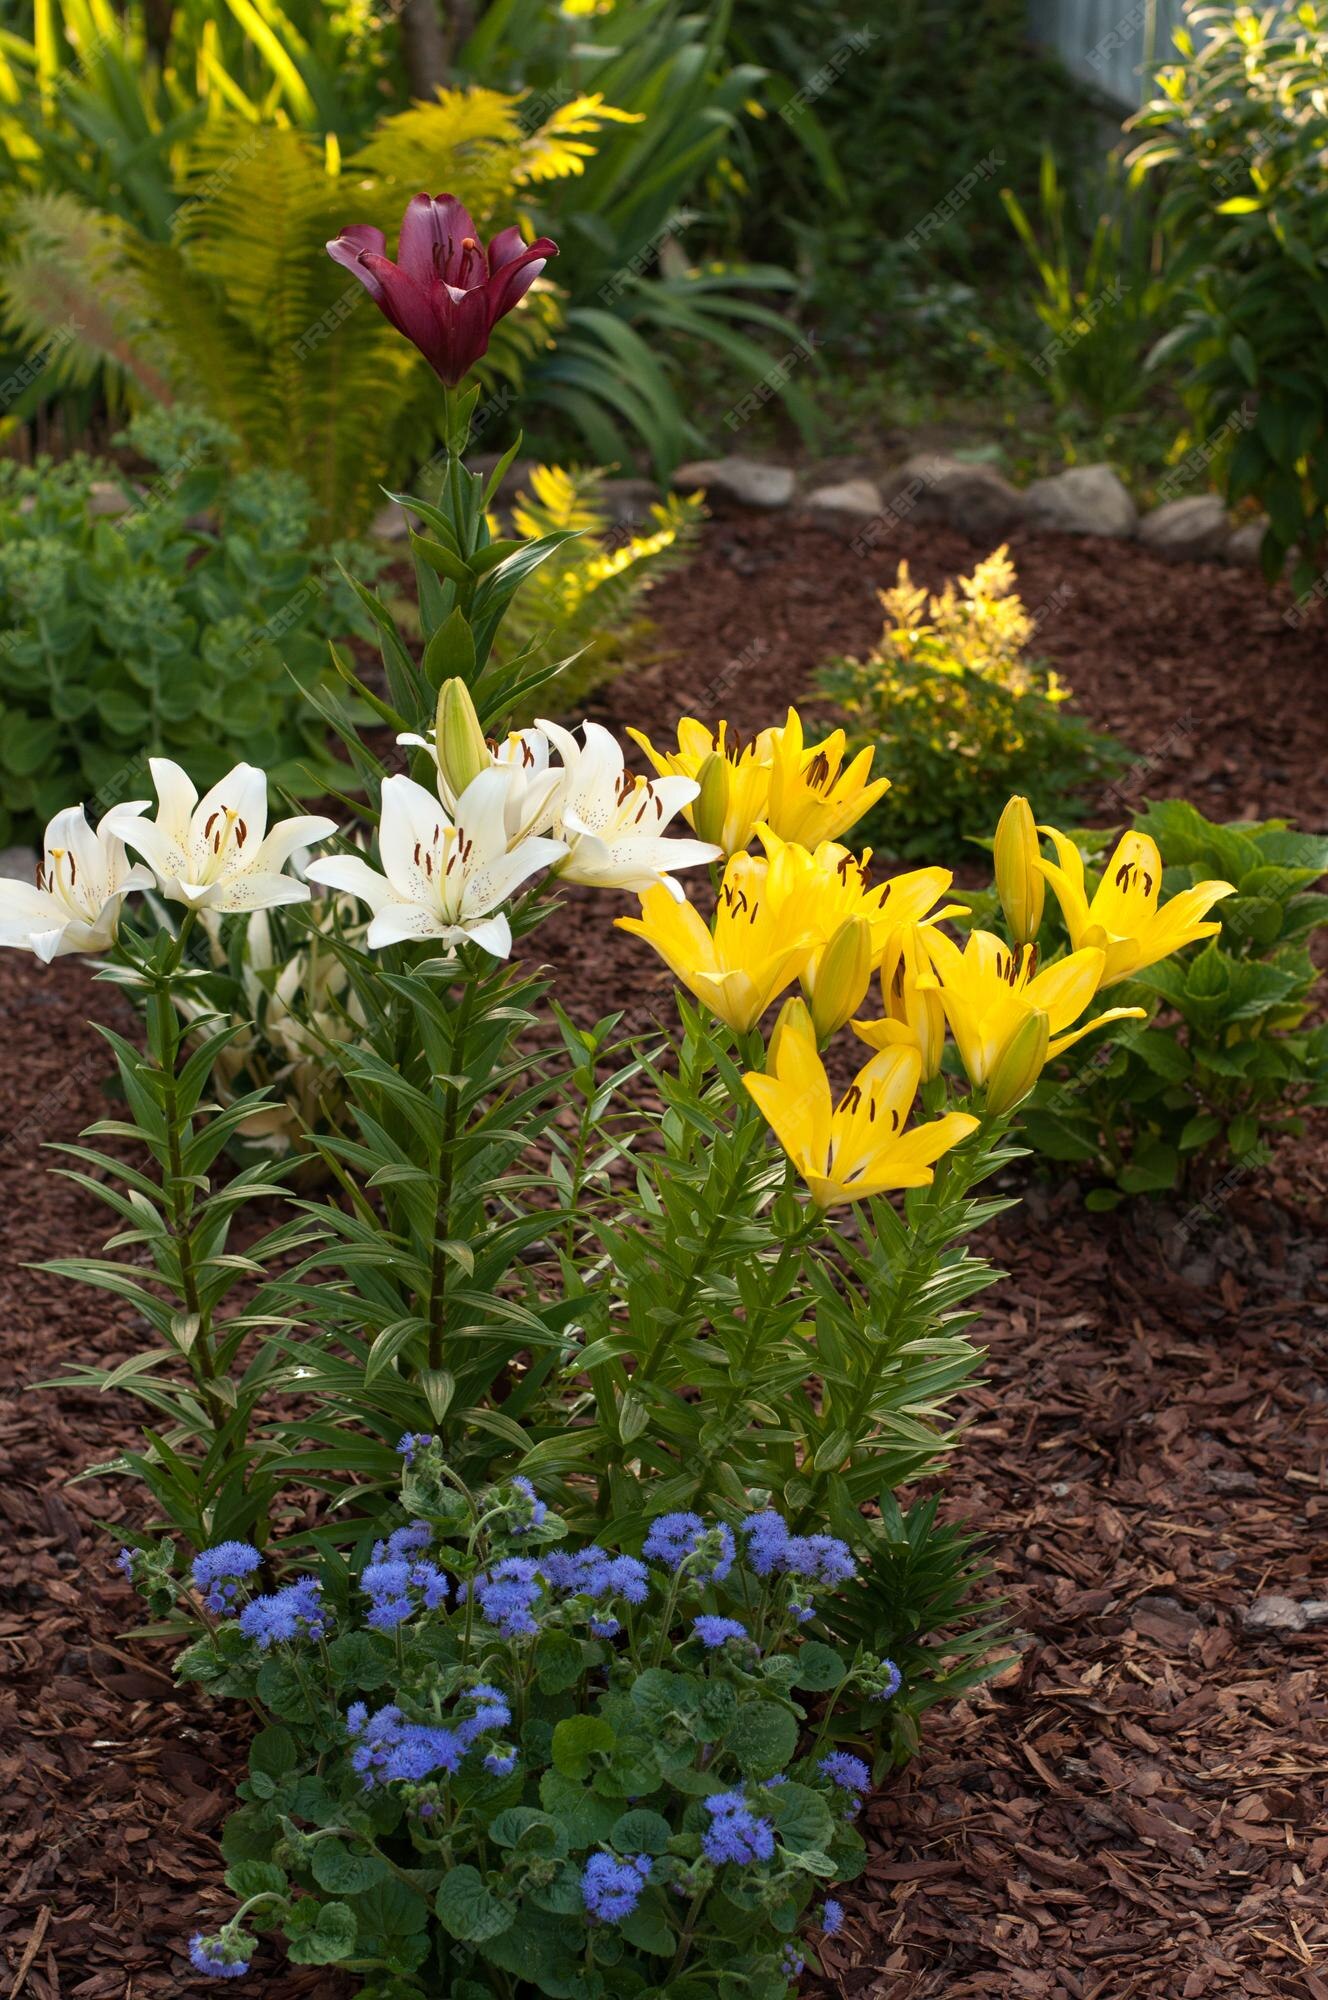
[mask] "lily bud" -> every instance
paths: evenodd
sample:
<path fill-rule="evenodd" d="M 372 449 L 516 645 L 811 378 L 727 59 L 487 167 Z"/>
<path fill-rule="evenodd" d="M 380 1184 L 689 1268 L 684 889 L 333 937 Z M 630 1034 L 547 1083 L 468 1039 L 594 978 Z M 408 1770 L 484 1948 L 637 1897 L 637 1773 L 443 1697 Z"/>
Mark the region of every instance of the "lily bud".
<path fill-rule="evenodd" d="M 1041 852 L 1037 828 L 1027 799 L 1020 795 L 1011 796 L 1000 817 L 994 839 L 994 860 L 997 891 L 1014 944 L 1030 944 L 1036 939 L 1042 918 L 1046 883 L 1038 864 Z"/>
<path fill-rule="evenodd" d="M 939 986 L 919 943 L 916 924 L 901 925 L 888 942 L 881 969 L 881 993 L 887 1016 L 907 1027 L 922 1057 L 921 1081 L 931 1081 L 940 1071 L 944 1051 L 945 1017 Z"/>
<path fill-rule="evenodd" d="M 440 687 L 436 711 L 435 738 L 439 768 L 448 789 L 453 797 L 460 797 L 474 777 L 491 766 L 492 758 L 470 693 L 464 682 L 454 677 L 444 681 Z"/>
<path fill-rule="evenodd" d="M 872 975 L 871 927 L 862 917 L 847 918 L 809 963 L 801 979 L 819 1041 L 825 1041 L 850 1019 L 864 1000 Z"/>
<path fill-rule="evenodd" d="M 816 1043 L 815 1030 L 807 1006 L 801 998 L 794 996 L 785 1001 L 779 1012 L 767 1046 L 765 1070 L 767 1074 L 774 1075 L 778 1070 L 781 1045 L 786 1038 L 809 1044 L 814 1054 Z"/>
<path fill-rule="evenodd" d="M 1011 1035 L 993 1065 L 987 1088 L 986 1109 L 994 1115 L 1012 1110 L 1032 1090 L 1047 1060 L 1050 1033 L 1049 1018 L 1046 1011 L 1034 1008 L 1026 1015 Z"/>
<path fill-rule="evenodd" d="M 712 751 L 702 762 L 696 774 L 700 789 L 691 806 L 690 815 L 694 831 L 699 839 L 722 846 L 729 796 L 728 762 L 721 753 Z"/>

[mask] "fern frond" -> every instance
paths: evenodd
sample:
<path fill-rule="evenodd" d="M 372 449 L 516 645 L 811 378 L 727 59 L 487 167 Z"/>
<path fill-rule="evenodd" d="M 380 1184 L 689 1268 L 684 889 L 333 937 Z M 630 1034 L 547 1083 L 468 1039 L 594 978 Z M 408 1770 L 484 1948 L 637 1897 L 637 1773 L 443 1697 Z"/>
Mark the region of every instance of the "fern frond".
<path fill-rule="evenodd" d="M 598 133 L 607 123 L 636 124 L 644 121 L 645 114 L 623 110 L 605 103 L 602 94 L 597 92 L 576 97 L 555 108 L 548 119 L 524 139 L 514 177 L 518 185 L 547 182 L 585 174 L 585 162 L 596 154 L 597 145 L 585 136 Z"/>

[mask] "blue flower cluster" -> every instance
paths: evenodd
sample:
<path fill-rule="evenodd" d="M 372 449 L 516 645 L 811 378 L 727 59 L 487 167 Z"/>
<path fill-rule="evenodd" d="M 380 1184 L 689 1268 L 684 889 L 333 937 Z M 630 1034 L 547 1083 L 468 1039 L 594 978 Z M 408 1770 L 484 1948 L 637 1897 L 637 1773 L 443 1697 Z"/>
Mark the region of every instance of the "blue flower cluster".
<path fill-rule="evenodd" d="M 851 1796 L 845 1809 L 850 1817 L 855 1815 L 862 1805 L 862 1796 L 868 1790 L 870 1783 L 870 1770 L 863 1760 L 847 1752 L 834 1751 L 820 1759 L 817 1769 L 837 1787 Z"/>
<path fill-rule="evenodd" d="M 749 1637 L 747 1627 L 738 1620 L 718 1615 L 699 1615 L 693 1621 L 693 1630 L 707 1649 L 718 1649 L 731 1640 L 744 1640 Z"/>
<path fill-rule="evenodd" d="M 711 1794 L 704 1801 L 705 1810 L 711 1815 L 711 1823 L 702 1837 L 703 1852 L 716 1866 L 731 1862 L 741 1865 L 772 1859 L 775 1849 L 774 1828 L 769 1820 L 754 1813 L 742 1791 Z"/>
<path fill-rule="evenodd" d="M 402 1457 L 406 1467 L 413 1467 L 417 1453 L 435 1444 L 437 1440 L 434 1434 L 414 1434 L 406 1432 L 398 1442 L 397 1451 Z"/>
<path fill-rule="evenodd" d="M 509 1482 L 521 1502 L 525 1503 L 518 1518 L 510 1524 L 510 1532 L 518 1535 L 530 1532 L 542 1526 L 547 1518 L 548 1510 L 546 1503 L 539 1498 L 531 1480 L 518 1474 Z"/>
<path fill-rule="evenodd" d="M 575 1552 L 550 1551 L 541 1559 L 540 1570 L 547 1583 L 568 1597 L 581 1596 L 604 1608 L 588 1621 L 591 1632 L 599 1638 L 612 1638 L 621 1629 L 619 1620 L 606 1605 L 608 1599 L 619 1598 L 632 1607 L 645 1603 L 649 1589 L 649 1574 L 644 1564 L 634 1557 L 610 1554 L 595 1544 Z"/>
<path fill-rule="evenodd" d="M 857 1566 L 845 1541 L 827 1534 L 791 1536 L 785 1521 L 776 1511 L 768 1509 L 749 1516 L 741 1525 L 749 1568 L 762 1578 L 780 1574 L 801 1578 L 814 1586 L 830 1588 L 853 1579 Z"/>
<path fill-rule="evenodd" d="M 696 1582 L 722 1582 L 731 1571 L 737 1553 L 732 1531 L 724 1524 L 709 1528 L 699 1515 L 691 1512 L 675 1512 L 655 1517 L 651 1523 L 644 1547 L 645 1558 L 657 1561 L 675 1573 L 687 1562 L 689 1576 Z"/>
<path fill-rule="evenodd" d="M 484 1620 L 505 1637 L 512 1638 L 534 1634 L 540 1629 L 533 1612 L 543 1593 L 543 1584 L 538 1563 L 526 1558 L 506 1557 L 475 1578 L 472 1588 Z M 464 1598 L 465 1589 L 463 1585 L 458 1592 L 459 1602 Z"/>
<path fill-rule="evenodd" d="M 643 1854 L 625 1862 L 606 1852 L 600 1852 L 590 1857 L 582 1873 L 580 1886 L 584 1907 L 591 1917 L 602 1922 L 613 1923 L 622 1922 L 634 1912 L 653 1867 L 652 1858 Z"/>
<path fill-rule="evenodd" d="M 497 1736 L 511 1725 L 511 1705 L 499 1689 L 480 1682 L 461 1699 L 468 1712 L 455 1715 L 449 1725 L 411 1722 L 394 1703 L 371 1715 L 363 1702 L 354 1703 L 347 1713 L 347 1730 L 353 1746 L 349 1760 L 367 1788 L 398 1781 L 421 1783 L 440 1772 L 451 1774 L 459 1769 L 464 1758 L 481 1738 Z M 506 1744 L 490 1748 L 483 1760 L 486 1769 L 504 1776 L 515 1766 L 517 1752 Z"/>
<path fill-rule="evenodd" d="M 207 1977 L 230 1979 L 242 1977 L 249 1971 L 251 1960 L 247 1957 L 228 1955 L 249 1947 L 241 1945 L 224 1931 L 211 1936 L 197 1933 L 191 1938 L 188 1949 L 191 1962 L 197 1971 Z"/>
<path fill-rule="evenodd" d="M 882 1657 L 878 1666 L 879 1683 L 870 1689 L 871 1698 L 883 1702 L 892 1699 L 898 1692 L 902 1684 L 902 1672 L 895 1662 L 887 1657 Z"/>
<path fill-rule="evenodd" d="M 833 1898 L 827 1898 L 824 1903 L 821 1918 L 821 1925 L 824 1935 L 832 1937 L 838 1934 L 844 1922 L 844 1912 L 842 1904 Z"/>
<path fill-rule="evenodd" d="M 432 1530 L 426 1521 L 415 1520 L 392 1531 L 385 1539 L 381 1539 L 373 1545 L 371 1561 L 377 1563 L 393 1560 L 410 1559 L 431 1547 L 433 1538 Z"/>
<path fill-rule="evenodd" d="M 417 1609 L 437 1610 L 445 1604 L 451 1586 L 446 1576 L 433 1562 L 390 1557 L 384 1560 L 371 1562 L 361 1574 L 360 1587 L 372 1600 L 365 1622 L 374 1629 L 388 1631 L 412 1617 Z"/>
<path fill-rule="evenodd" d="M 322 1602 L 321 1584 L 313 1577 L 307 1575 L 274 1592 L 254 1597 L 239 1613 L 238 1621 L 240 1632 L 264 1650 L 276 1643 L 289 1643 L 301 1638 L 318 1639 L 324 1635 L 331 1622 Z"/>
<path fill-rule="evenodd" d="M 206 1609 L 217 1615 L 226 1615 L 231 1611 L 238 1593 L 240 1581 L 258 1570 L 262 1560 L 259 1551 L 251 1545 L 237 1541 L 226 1541 L 195 1556 L 192 1568 L 192 1581 L 202 1595 Z"/>

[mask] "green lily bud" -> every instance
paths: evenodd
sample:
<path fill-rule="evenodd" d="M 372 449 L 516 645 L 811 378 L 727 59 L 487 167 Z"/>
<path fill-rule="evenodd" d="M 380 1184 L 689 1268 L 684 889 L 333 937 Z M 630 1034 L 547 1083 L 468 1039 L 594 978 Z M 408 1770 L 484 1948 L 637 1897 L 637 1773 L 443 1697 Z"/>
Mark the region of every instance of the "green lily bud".
<path fill-rule="evenodd" d="M 873 971 L 870 926 L 863 918 L 846 918 L 808 967 L 801 978 L 818 1039 L 823 1042 L 840 1029 L 859 1009 L 868 989 Z"/>
<path fill-rule="evenodd" d="M 435 740 L 440 771 L 448 791 L 457 798 L 480 772 L 490 767 L 492 759 L 470 692 L 459 678 L 448 678 L 440 686 L 435 719 Z"/>
<path fill-rule="evenodd" d="M 1046 1062 L 1050 1035 L 1048 1014 L 1042 1009 L 1031 1009 L 1010 1036 L 995 1062 L 987 1086 L 986 1109 L 994 1115 L 1012 1110 L 1032 1090 Z"/>
<path fill-rule="evenodd" d="M 1017 795 L 1010 797 L 997 825 L 993 851 L 997 889 L 1013 943 L 1020 945 L 1034 942 L 1042 919 L 1046 882 L 1037 864 L 1041 854 L 1040 841 L 1028 799 Z"/>
<path fill-rule="evenodd" d="M 723 845 L 723 832 L 728 809 L 729 787 L 729 764 L 721 753 L 712 751 L 702 762 L 696 774 L 700 789 L 690 808 L 690 816 L 697 838 L 718 845 Z"/>

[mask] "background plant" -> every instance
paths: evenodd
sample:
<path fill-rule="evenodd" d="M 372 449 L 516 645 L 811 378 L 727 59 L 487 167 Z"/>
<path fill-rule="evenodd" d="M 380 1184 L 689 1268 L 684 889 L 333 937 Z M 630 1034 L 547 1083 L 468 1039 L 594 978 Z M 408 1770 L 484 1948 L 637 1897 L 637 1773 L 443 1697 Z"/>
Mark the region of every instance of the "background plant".
<path fill-rule="evenodd" d="M 1040 1084 L 1024 1119 L 1030 1144 L 1050 1159 L 1087 1167 L 1109 1182 L 1086 1196 L 1090 1208 L 1110 1208 L 1130 1194 L 1205 1193 L 1228 1172 L 1245 1173 L 1268 1161 L 1279 1139 L 1302 1132 L 1304 1111 L 1328 1100 L 1328 1030 L 1313 1021 L 1313 997 L 1319 975 L 1310 953 L 1314 934 L 1328 922 L 1328 898 L 1314 889 L 1328 865 L 1328 839 L 1294 830 L 1284 821 L 1214 825 L 1183 801 L 1154 804 L 1134 825 L 1157 840 L 1168 860 L 1163 886 L 1170 893 L 1217 874 L 1231 881 L 1239 892 L 1221 905 L 1222 932 L 1196 953 L 1156 965 L 1114 991 L 1153 1008 L 1155 1019 Z M 1077 835 L 1081 851 L 1101 859 L 1101 835 Z"/>
<path fill-rule="evenodd" d="M 114 803 L 143 785 L 150 754 L 180 753 L 209 784 L 243 750 L 264 758 L 286 785 L 307 791 L 330 769 L 318 718 L 298 697 L 325 673 L 327 639 L 364 628 L 364 615 L 336 569 L 337 553 L 312 542 L 310 493 L 293 474 L 229 471 L 231 436 L 204 416 L 161 412 L 135 419 L 124 441 L 148 463 L 142 487 L 117 477 L 125 511 L 108 517 L 92 507 L 93 487 L 115 469 L 84 458 L 26 468 L 0 460 L 0 767 L 5 773 L 0 839 L 27 838 L 73 795 Z"/>
<path fill-rule="evenodd" d="M 1328 391 L 1321 371 L 1305 367 L 1328 319 L 1328 202 L 1320 166 L 1328 137 L 1328 12 L 1307 0 L 1287 9 L 1191 6 L 1176 40 L 1181 60 L 1158 73 L 1160 92 L 1134 122 L 1149 135 L 1130 156 L 1136 179 L 1157 172 L 1164 186 L 1158 216 L 1178 249 L 1172 275 L 1182 307 L 1180 322 L 1153 359 L 1187 361 L 1186 391 L 1195 430 L 1203 439 L 1229 437 L 1219 460 L 1229 500 L 1256 499 L 1270 517 L 1261 555 L 1267 577 L 1279 577 L 1291 546 L 1298 546 L 1297 584 L 1304 588 L 1323 570 L 1328 536 Z"/>
<path fill-rule="evenodd" d="M 966 839 L 989 834 L 1009 793 L 1035 794 L 1047 816 L 1071 816 L 1087 789 L 1124 760 L 1124 750 L 1068 712 L 1069 690 L 1028 651 L 1037 627 L 1016 592 L 1014 570 L 1003 547 L 935 596 L 914 585 L 903 562 L 895 587 L 880 594 L 887 618 L 881 642 L 865 660 L 834 661 L 821 673 L 821 685 L 850 718 L 856 744 L 875 744 L 892 784 L 868 826 L 886 850 L 903 855 L 962 853 Z"/>

